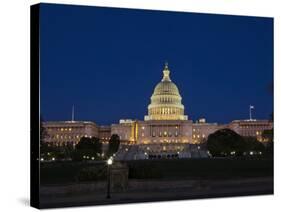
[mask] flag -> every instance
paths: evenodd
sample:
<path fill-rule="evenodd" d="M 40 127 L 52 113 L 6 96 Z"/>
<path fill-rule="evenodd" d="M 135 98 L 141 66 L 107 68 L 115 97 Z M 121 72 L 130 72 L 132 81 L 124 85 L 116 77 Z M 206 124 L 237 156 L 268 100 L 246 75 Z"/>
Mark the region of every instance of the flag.
<path fill-rule="evenodd" d="M 250 105 L 250 109 L 254 109 L 254 106 Z"/>

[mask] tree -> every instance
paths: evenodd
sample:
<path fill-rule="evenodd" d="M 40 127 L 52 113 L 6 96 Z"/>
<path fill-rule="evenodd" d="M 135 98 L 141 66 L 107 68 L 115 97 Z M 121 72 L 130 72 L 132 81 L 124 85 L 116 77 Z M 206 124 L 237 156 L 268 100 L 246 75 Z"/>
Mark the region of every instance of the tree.
<path fill-rule="evenodd" d="M 267 142 L 273 142 L 273 128 L 269 130 L 264 130 L 262 133 L 262 139 Z"/>
<path fill-rule="evenodd" d="M 257 137 L 244 137 L 244 139 L 246 147 L 246 151 L 251 152 L 249 151 L 260 152 L 264 153 L 265 151 L 265 146 L 260 142 L 255 138 Z"/>
<path fill-rule="evenodd" d="M 83 137 L 79 140 L 81 141 L 77 144 L 75 149 L 72 155 L 72 159 L 75 160 L 81 161 L 82 160 L 90 160 L 99 158 L 102 152 L 102 145 L 99 139 L 94 137 L 91 138 L 87 137 Z"/>
<path fill-rule="evenodd" d="M 116 153 L 118 151 L 120 143 L 120 138 L 117 134 L 113 134 L 110 139 L 109 142 L 107 154 L 108 158 L 109 157 Z"/>
<path fill-rule="evenodd" d="M 222 129 L 213 133 L 208 136 L 207 144 L 207 148 L 209 152 L 210 152 L 212 156 L 241 156 L 246 149 L 246 146 L 242 136 L 241 136 L 232 130 L 228 129 Z"/>
<path fill-rule="evenodd" d="M 274 140 L 274 135 L 273 128 L 269 130 L 264 130 L 262 134 L 262 138 L 265 142 L 266 152 L 267 155 L 273 156 L 274 148 L 274 143 L 273 138 Z"/>

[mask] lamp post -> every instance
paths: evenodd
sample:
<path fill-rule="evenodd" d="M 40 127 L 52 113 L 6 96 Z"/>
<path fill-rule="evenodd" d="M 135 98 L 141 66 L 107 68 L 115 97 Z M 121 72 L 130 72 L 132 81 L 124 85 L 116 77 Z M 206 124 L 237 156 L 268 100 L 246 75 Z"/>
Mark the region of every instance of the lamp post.
<path fill-rule="evenodd" d="M 107 197 L 108 199 L 111 198 L 110 191 L 111 182 L 110 181 L 110 166 L 112 165 L 113 161 L 112 157 L 110 157 L 107 161 Z"/>

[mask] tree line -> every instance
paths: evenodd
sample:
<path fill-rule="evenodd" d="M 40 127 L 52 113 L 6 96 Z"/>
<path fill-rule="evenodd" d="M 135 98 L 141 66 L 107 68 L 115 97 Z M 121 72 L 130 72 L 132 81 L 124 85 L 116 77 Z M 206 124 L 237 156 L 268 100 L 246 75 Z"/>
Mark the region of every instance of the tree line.
<path fill-rule="evenodd" d="M 234 131 L 226 128 L 227 129 L 222 129 L 215 132 L 209 135 L 206 142 L 209 153 L 214 157 L 230 157 L 253 156 L 273 156 L 273 129 L 269 130 L 265 130 L 262 135 L 262 138 L 267 141 L 263 143 L 258 141 L 256 137 L 244 137 L 238 134 Z"/>

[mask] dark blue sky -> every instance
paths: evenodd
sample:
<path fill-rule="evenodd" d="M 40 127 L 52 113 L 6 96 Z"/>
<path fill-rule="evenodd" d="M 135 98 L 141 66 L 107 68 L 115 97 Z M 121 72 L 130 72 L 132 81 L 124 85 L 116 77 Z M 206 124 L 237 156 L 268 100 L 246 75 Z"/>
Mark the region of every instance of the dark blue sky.
<path fill-rule="evenodd" d="M 226 123 L 236 119 L 246 119 L 249 115 L 249 104 L 256 106 L 253 112 L 254 118 L 267 119 L 273 109 L 273 97 L 269 90 L 273 80 L 273 19 L 269 18 L 232 16 L 138 10 L 42 4 L 40 17 L 41 107 L 41 112 L 45 120 L 71 120 L 71 106 L 75 104 L 75 115 L 77 120 L 90 120 L 100 124 L 116 123 L 122 118 L 143 119 L 155 85 L 161 80 L 164 61 L 168 60 L 172 80 L 178 85 L 185 107 L 185 112 L 192 121 L 204 116 L 210 122 Z"/>

